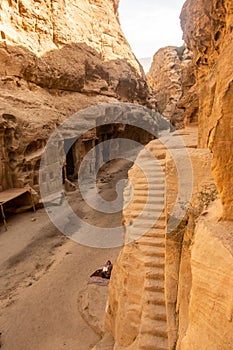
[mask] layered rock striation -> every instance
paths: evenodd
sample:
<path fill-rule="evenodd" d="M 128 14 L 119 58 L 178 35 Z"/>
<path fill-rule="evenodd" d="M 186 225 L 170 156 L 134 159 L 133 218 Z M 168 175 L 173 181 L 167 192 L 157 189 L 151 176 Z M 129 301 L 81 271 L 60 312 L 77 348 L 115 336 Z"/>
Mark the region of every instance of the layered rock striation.
<path fill-rule="evenodd" d="M 232 22 L 233 24 L 233 5 L 231 0 L 222 1 L 218 0 L 210 1 L 203 1 L 199 0 L 195 2 L 187 0 L 182 10 L 181 17 L 181 22 L 184 33 L 184 38 L 187 46 L 194 54 L 193 60 L 195 67 L 196 85 L 196 89 L 199 99 L 199 145 L 202 147 L 209 147 L 213 154 L 213 173 L 221 198 L 223 206 L 222 218 L 226 220 L 233 220 L 233 153 L 232 151 L 233 145 L 232 112 L 233 96 L 233 83 L 232 54 L 231 49 L 233 41 Z"/>
<path fill-rule="evenodd" d="M 0 169 L 0 191 L 12 187 L 21 187 L 28 184 L 38 190 L 38 172 L 40 161 L 40 157 L 48 138 L 54 129 L 67 118 L 79 110 L 99 103 L 119 100 L 151 105 L 148 98 L 149 92 L 142 68 L 132 53 L 120 27 L 118 15 L 118 0 L 62 1 L 2 0 L 0 6 L 0 142 L 1 146 Z"/>

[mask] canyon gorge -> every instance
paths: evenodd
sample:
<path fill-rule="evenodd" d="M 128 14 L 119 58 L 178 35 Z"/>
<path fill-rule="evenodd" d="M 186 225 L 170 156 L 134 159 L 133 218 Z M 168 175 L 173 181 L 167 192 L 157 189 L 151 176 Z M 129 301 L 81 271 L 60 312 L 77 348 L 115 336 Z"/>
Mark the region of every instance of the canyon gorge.
<path fill-rule="evenodd" d="M 74 326 L 66 326 L 65 315 L 59 327 L 59 315 L 54 322 L 65 339 L 54 334 L 55 325 L 43 335 L 43 341 L 36 338 L 26 339 L 13 327 L 19 350 L 36 349 L 40 350 L 68 348 L 102 350 L 230 350 L 233 346 L 233 141 L 232 113 L 233 99 L 233 69 L 231 55 L 233 39 L 233 5 L 231 0 L 185 0 L 180 17 L 184 43 L 182 47 L 166 46 L 155 53 L 150 70 L 146 75 L 131 49 L 121 29 L 118 9 L 120 0 L 36 0 L 1 0 L 0 7 L 0 195 L 17 188 L 29 188 L 42 221 L 49 221 L 40 211 L 45 197 L 53 194 L 52 205 L 46 209 L 48 214 L 61 205 L 64 195 L 78 214 L 84 208 L 82 216 L 92 215 L 92 228 L 101 224 L 109 230 L 121 224 L 123 243 L 120 249 L 115 245 L 87 248 L 58 235 L 50 222 L 46 230 L 23 259 L 19 248 L 15 259 L 7 259 L 9 271 L 1 272 L 7 290 L 12 291 L 11 278 L 17 271 L 17 278 L 23 275 L 21 263 L 26 260 L 27 283 L 31 283 L 32 268 L 29 262 L 35 260 L 38 289 L 33 296 L 19 288 L 18 297 L 14 302 L 3 291 L 1 299 L 0 330 L 3 350 L 15 350 L 7 314 L 19 325 L 24 314 L 30 319 L 30 306 L 38 292 L 52 297 L 46 307 L 40 302 L 44 319 L 34 320 L 43 328 L 47 321 L 45 309 L 53 304 L 53 288 L 49 293 L 49 275 L 61 294 L 60 311 L 68 298 L 73 302 L 67 308 L 74 319 L 79 306 L 89 328 L 82 323 L 80 334 L 80 347 L 75 335 L 81 315 Z M 90 165 L 84 169 L 87 180 L 98 168 L 98 192 L 104 191 L 101 186 L 112 177 L 121 178 L 110 161 L 122 147 L 114 144 L 114 139 L 129 139 L 135 142 L 135 149 L 125 146 L 119 154 L 130 153 L 125 164 L 118 159 L 118 167 L 128 178 L 123 190 L 123 209 L 108 219 L 108 213 L 103 214 L 99 208 L 91 214 L 79 192 L 79 169 L 87 154 L 95 148 Z M 75 283 L 84 283 L 87 261 L 91 260 L 89 269 L 94 269 L 97 257 L 103 258 L 112 251 L 114 262 L 110 283 L 103 296 L 98 288 L 87 287 L 79 298 Z M 24 204 L 24 209 L 31 206 L 18 197 L 4 207 L 9 216 Z M 10 223 L 7 233 L 1 225 L 0 244 L 13 229 Z M 101 301 L 101 326 L 96 312 L 99 297 Z M 43 247 L 43 240 L 49 241 L 48 255 Z M 43 276 L 38 266 L 46 260 Z M 67 280 L 72 281 L 70 291 L 65 291 Z M 90 332 L 90 343 L 85 347 L 85 338 Z M 40 337 L 40 331 L 32 328 L 31 333 Z M 116 198 L 105 189 L 109 201 Z M 75 275 L 80 267 L 82 282 Z M 23 312 L 14 314 L 21 303 Z M 103 163 L 110 167 L 100 172 Z M 83 259 L 80 263 L 76 260 L 77 254 Z M 68 217 L 62 227 L 72 220 Z M 3 210 L 0 219 L 6 219 Z M 76 227 L 78 234 L 83 227 Z M 55 276 L 63 268 L 63 274 Z M 76 272 L 72 271 L 71 260 Z M 54 300 L 59 303 L 59 295 Z M 137 150 L 136 143 L 142 146 Z M 19 332 L 24 333 L 23 325 Z"/>

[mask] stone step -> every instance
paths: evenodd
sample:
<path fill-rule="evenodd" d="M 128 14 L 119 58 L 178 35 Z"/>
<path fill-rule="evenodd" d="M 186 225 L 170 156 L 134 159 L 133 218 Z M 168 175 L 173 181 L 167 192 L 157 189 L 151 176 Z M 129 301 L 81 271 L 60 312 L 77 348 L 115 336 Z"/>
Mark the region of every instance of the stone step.
<path fill-rule="evenodd" d="M 142 229 L 140 234 L 138 233 L 136 234 L 132 232 L 129 233 L 129 231 L 125 236 L 126 239 L 127 237 L 129 241 L 133 241 L 138 242 L 138 240 L 139 240 L 143 237 L 147 237 L 146 233 L 145 233 Z M 143 254 L 144 252 L 148 250 L 146 249 L 140 249 Z M 153 257 L 156 257 L 157 255 L 152 254 Z M 165 255 L 159 255 L 158 256 L 162 257 Z M 149 255 L 147 254 L 146 254 L 147 256 Z M 150 253 L 149 256 L 151 256 Z"/>
<path fill-rule="evenodd" d="M 158 300 L 162 300 L 164 299 L 164 295 L 160 295 L 164 293 L 164 277 L 163 275 L 163 279 L 152 280 L 150 279 L 145 279 L 144 285 L 144 289 L 146 292 L 159 293 L 158 296 Z M 157 297 L 155 295 L 152 300 L 153 300 Z"/>
<path fill-rule="evenodd" d="M 125 237 L 126 239 L 128 236 L 129 240 L 137 241 L 137 242 L 143 238 L 156 239 L 161 239 L 161 236 L 164 240 L 164 235 L 162 235 L 159 233 L 155 233 L 151 232 L 147 233 L 146 230 L 146 228 L 134 228 L 130 227 L 132 228 L 128 229 L 126 234 Z"/>
<path fill-rule="evenodd" d="M 134 203 L 133 202 L 132 207 L 134 211 L 140 211 L 151 212 L 158 213 L 156 212 L 162 213 L 163 209 L 163 205 L 162 205 L 158 203 L 149 203 L 142 201 L 144 202 L 138 203 Z"/>
<path fill-rule="evenodd" d="M 151 227 L 153 228 L 148 228 L 148 230 L 146 232 L 147 235 L 141 236 L 141 238 L 148 240 L 153 240 L 153 238 L 165 238 L 165 231 L 163 228 L 161 229 L 157 227 Z M 127 227 L 129 233 L 130 232 L 134 232 L 135 235 L 141 235 L 142 229 L 141 227 L 133 227 L 133 225 Z M 145 228 L 144 226 L 144 230 L 145 232 Z"/>
<path fill-rule="evenodd" d="M 157 189 L 157 190 L 150 191 L 150 204 L 159 202 L 160 203 L 161 201 L 164 202 L 165 192 L 165 190 L 163 186 L 162 187 Z M 148 195 L 148 191 L 137 191 L 139 192 L 135 193 L 131 196 L 133 201 L 136 203 L 146 203 L 147 201 Z M 144 197 L 146 198 L 143 198 Z"/>
<path fill-rule="evenodd" d="M 151 229 L 149 230 L 142 235 L 141 237 L 148 239 L 152 239 L 160 237 L 160 238 L 163 237 L 161 234 L 157 233 L 158 234 L 154 233 Z M 164 229 L 164 227 L 163 229 L 161 225 L 161 229 L 165 230 Z M 160 229 L 159 227 L 158 229 Z"/>
<path fill-rule="evenodd" d="M 165 259 L 166 258 L 162 259 L 160 258 L 162 257 L 158 257 L 156 261 L 154 259 L 150 259 L 150 260 L 145 262 L 145 267 L 147 267 L 151 272 L 151 268 L 152 270 L 156 268 L 160 268 L 164 267 L 165 263 L 164 261 Z"/>
<path fill-rule="evenodd" d="M 145 258 L 149 258 L 152 263 L 156 257 L 157 258 L 161 259 L 161 263 L 164 262 L 165 256 L 165 250 L 164 246 L 153 246 L 141 245 L 139 244 L 138 246 L 141 253 Z M 148 266 L 144 265 L 147 267 L 151 267 L 153 266 Z M 145 261 L 148 262 L 148 260 Z"/>
<path fill-rule="evenodd" d="M 134 183 L 154 183 L 154 181 L 158 178 L 164 178 L 165 174 L 163 168 L 160 167 L 160 166 L 157 168 L 152 165 L 148 163 L 149 164 L 145 164 L 145 168 L 151 167 L 153 170 L 152 169 L 153 176 L 150 175 L 152 174 L 144 174 L 144 176 L 142 177 L 134 178 L 133 184 Z"/>
<path fill-rule="evenodd" d="M 150 328 L 145 326 L 141 332 L 142 336 L 144 334 L 148 334 L 153 335 L 154 340 L 156 336 L 156 338 L 157 338 L 161 338 L 164 339 L 159 341 L 158 339 L 156 339 L 156 342 L 154 343 L 164 343 L 160 345 L 166 346 L 168 338 L 168 334 L 166 330 L 154 328 L 152 328 L 152 324 Z M 166 325 L 166 322 L 157 320 L 153 320 L 155 323 L 160 322 L 164 322 Z M 151 319 L 150 321 L 152 321 Z"/>
<path fill-rule="evenodd" d="M 147 234 L 146 239 L 153 239 L 153 237 L 159 237 L 164 238 L 166 230 L 165 231 L 164 225 L 156 225 L 150 226 L 154 223 L 152 222 L 149 223 L 149 227 L 146 227 L 146 225 L 142 225 L 141 222 L 142 221 L 136 220 L 138 221 L 134 220 L 135 221 L 130 221 L 132 222 L 130 226 L 129 224 L 127 227 L 128 232 L 134 232 L 135 235 L 141 235 L 141 232 L 145 232 Z M 133 225 L 137 222 L 138 225 Z"/>
<path fill-rule="evenodd" d="M 149 273 L 146 275 L 146 279 L 153 280 L 151 281 L 156 280 L 160 280 L 160 279 L 164 281 L 165 278 L 164 273 L 164 269 L 160 269 L 160 272 L 159 270 L 152 272 L 154 273 Z"/>
<path fill-rule="evenodd" d="M 162 212 L 162 210 L 164 211 L 165 202 L 164 197 L 159 196 L 153 197 L 148 193 L 148 195 L 147 197 L 141 196 L 140 195 L 138 192 L 136 196 L 132 198 L 130 206 L 131 204 L 132 208 L 134 205 L 143 206 L 145 207 L 147 204 L 151 206 L 153 206 L 157 209 L 159 208 Z"/>
<path fill-rule="evenodd" d="M 151 269 L 153 271 L 154 268 L 156 268 L 162 264 L 165 264 L 165 253 L 164 256 L 154 256 L 156 257 L 146 256 L 145 256 L 140 259 L 139 257 L 139 260 L 141 260 L 143 259 L 144 266 L 146 267 L 148 273 L 150 273 Z"/>
<path fill-rule="evenodd" d="M 148 153 L 144 152 L 146 153 L 140 153 L 138 159 L 139 162 L 142 159 L 148 158 L 146 159 L 150 160 L 151 158 L 151 157 Z M 152 148 L 154 149 L 150 151 L 154 154 L 155 154 L 156 154 L 156 151 L 162 151 L 166 152 L 167 150 L 167 148 L 163 146 L 162 147 L 158 146 L 156 148 Z M 160 161 L 162 160 L 158 160 L 156 157 L 156 155 L 155 155 L 155 159 L 158 161 Z"/>
<path fill-rule="evenodd" d="M 152 237 L 144 236 L 139 240 L 138 241 L 139 244 L 151 246 L 157 246 L 157 243 L 165 243 L 166 236 L 164 232 L 158 232 L 154 231 L 150 233 L 152 233 L 155 235 Z"/>
<path fill-rule="evenodd" d="M 139 245 L 139 250 L 143 252 L 144 256 L 150 256 L 155 257 L 153 256 L 164 257 L 165 255 L 165 251 L 164 246 L 151 246 Z"/>
<path fill-rule="evenodd" d="M 152 238 L 156 237 L 156 233 L 155 233 L 151 231 L 153 228 L 140 226 L 134 227 L 136 226 L 131 226 L 130 229 L 127 230 L 127 235 L 130 236 L 134 237 L 134 240 L 138 241 L 139 240 L 143 237 L 143 238 L 147 238 L 154 239 Z M 159 237 L 159 234 L 157 234 L 157 237 Z M 162 226 L 161 227 L 162 229 Z"/>
<path fill-rule="evenodd" d="M 146 217 L 153 218 L 159 218 L 164 220 L 165 221 L 166 220 L 166 216 L 164 212 L 164 204 L 162 200 L 161 203 L 146 203 L 146 200 L 145 203 L 136 203 L 132 202 L 131 201 L 130 206 L 132 213 L 132 215 L 136 216 L 143 215 L 143 213 Z"/>
<path fill-rule="evenodd" d="M 142 189 L 140 190 L 136 190 L 131 194 L 128 196 L 123 196 L 128 198 L 127 199 L 127 200 L 136 203 L 141 203 L 145 204 L 147 203 L 151 205 L 153 204 L 160 203 L 158 204 L 162 203 L 162 205 L 165 201 L 165 196 L 166 194 L 164 189 L 152 190 L 146 190 Z"/>
<path fill-rule="evenodd" d="M 134 220 L 134 219 L 146 221 L 151 221 L 155 223 L 155 225 L 157 221 L 160 225 L 163 221 L 164 224 L 166 222 L 166 218 L 164 214 L 163 212 L 162 214 L 162 207 L 161 205 L 161 209 L 159 212 L 153 211 L 143 210 L 140 212 L 134 212 L 131 214 L 131 218 Z M 151 225 L 150 223 L 150 225 L 149 228 Z"/>
<path fill-rule="evenodd" d="M 151 241 L 147 240 L 146 241 L 146 237 L 142 240 L 141 238 L 138 242 L 138 244 L 146 247 L 164 247 L 165 249 L 165 241 L 164 236 L 161 240 L 161 238 L 156 238 L 156 240 L 149 240 Z"/>
<path fill-rule="evenodd" d="M 159 169 L 152 164 L 148 164 L 150 163 L 146 164 L 142 164 L 141 167 L 141 168 L 144 174 L 144 176 L 148 176 L 151 179 L 154 175 L 156 178 L 156 173 L 157 175 L 160 169 L 160 175 L 163 171 L 163 177 L 165 177 L 165 171 L 163 169 L 165 168 L 161 168 Z"/>
<path fill-rule="evenodd" d="M 157 304 L 159 305 L 153 304 L 146 304 L 143 309 L 143 315 L 148 318 L 152 320 L 156 320 L 160 321 L 167 322 L 166 309 L 165 305 Z"/>
<path fill-rule="evenodd" d="M 167 339 L 168 337 L 167 326 L 167 322 L 162 320 L 152 320 L 151 318 L 147 318 L 143 317 L 143 320 L 142 325 L 140 331 L 141 334 L 150 334 L 159 337 Z"/>
<path fill-rule="evenodd" d="M 158 277 L 154 278 L 150 278 L 146 277 L 145 279 L 144 286 L 145 290 L 154 291 L 164 291 L 165 279 L 164 273 L 159 273 L 155 275 Z"/>
<path fill-rule="evenodd" d="M 159 184 L 160 185 L 163 185 L 165 188 L 165 181 L 163 177 L 156 177 L 156 176 L 152 179 L 154 180 L 149 181 L 149 180 L 142 183 L 133 183 L 133 188 L 136 189 L 148 189 L 148 187 L 152 190 L 157 188 Z"/>
<path fill-rule="evenodd" d="M 148 164 L 143 164 L 141 167 L 142 172 L 143 170 L 143 175 L 141 178 L 144 182 L 145 183 L 150 182 L 148 183 L 153 182 L 158 178 L 164 179 L 165 181 L 165 172 L 164 168 L 159 167 L 161 168 L 156 167 L 152 164 Z M 138 178 L 138 179 L 136 181 L 140 179 Z"/>
<path fill-rule="evenodd" d="M 139 346 L 139 350 L 168 350 L 168 340 L 165 338 L 158 337 L 150 334 L 142 334 L 140 335 Z"/>
<path fill-rule="evenodd" d="M 159 291 L 155 290 L 145 290 L 143 297 L 144 299 L 148 301 L 148 304 L 158 305 L 162 305 L 165 306 L 165 302 L 164 289 Z"/>
<path fill-rule="evenodd" d="M 144 220 L 143 218 L 139 218 L 141 219 L 134 220 L 132 226 L 130 227 L 135 228 L 137 228 L 148 229 L 148 230 L 156 227 L 157 229 L 164 230 L 166 229 L 166 225 L 163 219 L 159 221 L 154 218 Z"/>
<path fill-rule="evenodd" d="M 164 181 L 160 180 L 158 180 L 157 183 L 151 184 L 143 183 L 145 184 L 134 184 L 133 189 L 134 193 L 138 191 L 150 191 L 162 190 L 160 191 L 165 190 L 165 186 Z"/>
<path fill-rule="evenodd" d="M 134 197 L 138 192 L 140 196 L 141 193 L 145 193 L 146 196 L 148 196 L 148 192 L 152 195 L 157 197 L 160 193 L 161 191 L 161 196 L 163 196 L 165 192 L 165 185 L 162 183 L 157 183 L 159 184 L 155 184 L 148 186 L 146 185 L 148 184 L 134 186 L 133 189 L 133 193 Z"/>
<path fill-rule="evenodd" d="M 134 210 L 134 208 L 137 204 L 137 208 L 139 208 L 139 210 L 143 207 L 147 206 L 147 205 L 152 207 L 152 205 L 155 209 L 156 211 L 156 208 L 163 209 L 164 209 L 165 203 L 165 198 L 164 193 L 157 196 L 151 196 L 151 195 L 148 191 L 146 196 L 141 196 L 140 192 L 138 192 L 133 196 L 124 196 L 124 202 L 125 207 L 129 204 Z"/>
<path fill-rule="evenodd" d="M 165 252 L 161 250 L 162 251 L 145 251 L 147 250 L 143 251 L 144 257 L 149 257 L 154 259 L 157 258 L 163 258 L 164 260 L 165 256 Z"/>
<path fill-rule="evenodd" d="M 152 275 L 161 274 L 165 275 L 163 274 L 165 274 L 165 269 L 164 264 L 160 264 L 160 266 L 158 266 L 151 268 L 146 268 L 146 277 L 153 279 L 156 279 L 156 277 Z"/>
<path fill-rule="evenodd" d="M 148 268 L 149 271 L 158 271 L 155 269 L 164 269 L 165 267 L 165 262 L 164 260 L 166 259 L 160 259 L 162 258 L 158 259 L 158 261 L 154 261 L 154 259 L 151 259 L 151 261 L 147 261 L 145 264 L 145 267 Z"/>

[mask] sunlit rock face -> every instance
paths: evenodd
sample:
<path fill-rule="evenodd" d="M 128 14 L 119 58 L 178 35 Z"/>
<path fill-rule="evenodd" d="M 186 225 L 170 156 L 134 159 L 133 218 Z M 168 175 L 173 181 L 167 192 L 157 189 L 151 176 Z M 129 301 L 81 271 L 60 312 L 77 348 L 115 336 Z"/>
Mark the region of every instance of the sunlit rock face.
<path fill-rule="evenodd" d="M 1 39 L 9 45 L 21 45 L 36 54 L 42 56 L 48 51 L 60 49 L 64 45 L 75 43 L 84 43 L 99 53 L 105 61 L 123 59 L 127 59 L 140 72 L 140 67 L 131 51 L 127 42 L 119 25 L 118 10 L 118 1 L 110 0 L 106 1 L 100 0 L 63 1 L 59 0 L 50 1 L 44 0 L 37 1 L 27 0 L 3 0 L 1 3 Z"/>
<path fill-rule="evenodd" d="M 208 350 L 215 349 L 227 350 L 232 347 L 233 337 L 233 327 L 232 323 L 233 315 L 233 301 L 232 297 L 233 279 L 232 271 L 233 259 L 233 249 L 232 238 L 233 222 L 219 222 L 217 218 L 219 210 L 221 210 L 221 203 L 215 203 L 199 220 L 195 230 L 195 242 L 191 251 L 191 262 L 192 284 L 190 299 L 188 318 L 188 327 L 185 335 L 178 343 L 177 349 L 182 350 L 197 350 L 201 348 Z"/>
<path fill-rule="evenodd" d="M 146 95 L 139 97 L 139 90 L 146 89 L 143 70 L 133 54 L 124 36 L 119 23 L 118 12 L 118 3 L 111 0 L 107 1 L 77 1 L 73 2 L 67 1 L 36 1 L 26 0 L 14 1 L 2 0 L 0 7 L 0 16 L 1 20 L 0 35 L 1 50 L 0 54 L 2 75 L 18 77 L 46 88 L 61 89 L 67 91 L 98 93 L 126 99 L 145 99 Z M 126 79 L 129 84 L 126 88 L 121 86 L 126 84 Z"/>
<path fill-rule="evenodd" d="M 162 48 L 154 55 L 152 64 L 149 72 L 147 75 L 149 85 L 153 88 L 156 101 L 157 101 L 158 110 L 177 128 L 182 128 L 185 124 L 196 123 L 197 121 L 198 104 L 197 95 L 192 87 L 195 83 L 194 71 L 192 61 L 192 53 L 184 47 L 167 46 L 169 47 Z"/>
<path fill-rule="evenodd" d="M 233 133 L 232 122 L 233 88 L 232 51 L 233 33 L 232 29 L 233 17 L 233 4 L 231 0 L 222 1 L 220 0 L 193 1 L 187 0 L 184 6 L 181 15 L 181 22 L 184 33 L 184 38 L 187 46 L 194 54 L 195 73 L 197 82 L 196 89 L 199 95 L 199 144 L 202 148 L 208 146 L 211 150 L 213 154 L 213 173 L 221 198 L 223 206 L 222 219 L 229 220 L 233 220 L 233 189 L 232 185 L 233 181 Z"/>
<path fill-rule="evenodd" d="M 118 0 L 81 0 L 77 1 L 59 0 L 50 1 L 44 0 L 37 1 L 27 0 L 2 0 L 0 4 L 0 127 L 1 161 L 0 170 L 0 190 L 29 184 L 38 188 L 38 173 L 40 156 L 49 136 L 57 125 L 79 110 L 98 103 L 118 100 L 150 105 L 148 89 L 142 69 L 131 50 L 124 36 L 119 23 L 118 12 Z"/>

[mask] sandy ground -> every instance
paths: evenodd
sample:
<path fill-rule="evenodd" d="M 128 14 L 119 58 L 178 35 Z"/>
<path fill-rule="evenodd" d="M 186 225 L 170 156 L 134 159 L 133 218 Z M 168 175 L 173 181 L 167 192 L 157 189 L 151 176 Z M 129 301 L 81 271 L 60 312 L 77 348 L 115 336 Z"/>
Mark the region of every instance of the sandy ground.
<path fill-rule="evenodd" d="M 28 212 L 11 216 L 8 220 L 8 231 L 6 232 L 1 224 L 0 229 L 0 316 L 1 350 L 51 350 L 70 349 L 84 350 L 91 349 L 101 338 L 83 318 L 79 310 L 78 303 L 81 293 L 87 289 L 87 283 L 89 276 L 93 271 L 102 266 L 106 259 L 110 259 L 114 262 L 119 254 L 120 248 L 108 249 L 99 249 L 82 246 L 70 240 L 61 234 L 53 225 L 43 209 L 38 209 L 36 213 Z M 111 219 L 106 215 L 101 215 L 84 204 L 80 195 L 77 190 L 68 196 L 74 210 L 82 217 L 101 227 L 113 227 L 121 224 L 121 212 L 111 215 Z M 118 159 L 118 162 L 105 167 L 100 175 L 100 191 L 105 199 L 110 200 L 115 198 L 115 183 L 120 179 L 125 178 L 130 164 Z M 98 315 L 98 307 L 101 313 L 106 301 L 107 294 L 106 287 L 97 286 L 91 287 L 92 293 L 95 297 L 96 315 Z M 98 305 L 98 296 L 100 296 L 100 302 Z"/>

